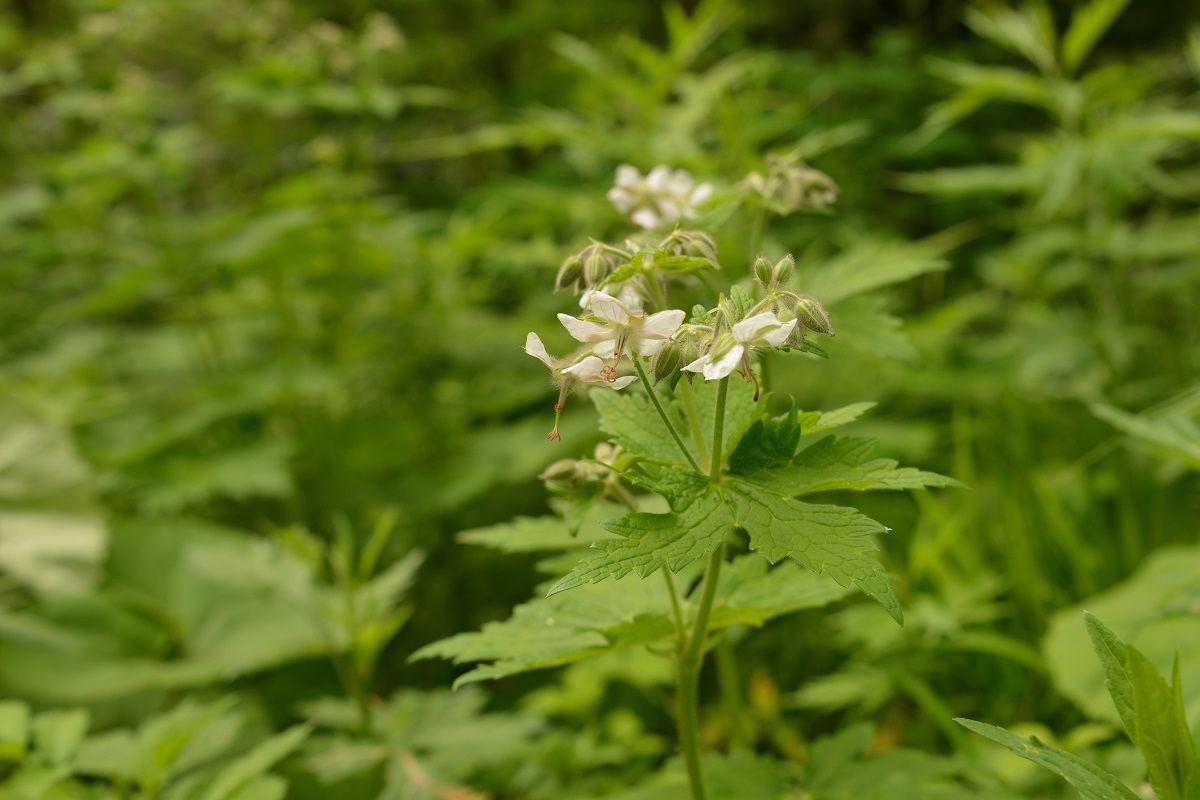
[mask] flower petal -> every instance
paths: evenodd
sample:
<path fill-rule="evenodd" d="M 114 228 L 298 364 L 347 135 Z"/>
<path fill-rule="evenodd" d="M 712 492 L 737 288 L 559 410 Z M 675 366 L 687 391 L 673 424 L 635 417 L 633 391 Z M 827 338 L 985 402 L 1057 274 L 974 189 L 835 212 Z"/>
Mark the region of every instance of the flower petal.
<path fill-rule="evenodd" d="M 794 319 L 767 333 L 761 337 L 759 344 L 773 347 L 777 347 L 783 344 L 788 338 L 796 326 L 797 320 Z"/>
<path fill-rule="evenodd" d="M 563 374 L 569 374 L 577 381 L 584 383 L 608 382 L 601 375 L 605 365 L 601 359 L 595 356 L 588 356 L 577 363 L 563 370 Z"/>
<path fill-rule="evenodd" d="M 613 389 L 622 389 L 629 385 L 636 380 L 636 376 L 623 376 L 618 378 L 614 381 L 608 384 L 609 387 Z"/>
<path fill-rule="evenodd" d="M 704 366 L 702 371 L 706 381 L 727 377 L 740 363 L 745 350 L 739 343 L 732 348 L 715 362 L 711 361 Z"/>
<path fill-rule="evenodd" d="M 644 229 L 650 229 L 656 227 L 659 223 L 659 216 L 652 209 L 645 207 L 637 209 L 630 218 L 633 223 Z"/>
<path fill-rule="evenodd" d="M 794 326 L 795 320 L 786 325 L 780 321 L 773 312 L 763 312 L 736 323 L 732 329 L 732 334 L 737 341 L 745 345 L 765 345 L 776 346 L 787 338 Z M 778 331 L 783 328 L 787 328 L 781 339 L 778 336 Z M 771 341 L 778 338 L 777 342 Z"/>
<path fill-rule="evenodd" d="M 594 346 L 593 351 L 596 355 L 603 359 L 612 359 L 615 357 L 617 344 L 615 338 L 610 338 L 599 342 Z"/>
<path fill-rule="evenodd" d="M 629 323 L 631 317 L 627 308 L 616 298 L 602 291 L 596 291 L 591 295 L 589 303 L 589 310 L 598 317 L 614 325 L 624 325 Z"/>
<path fill-rule="evenodd" d="M 602 325 L 573 317 L 559 312 L 558 319 L 574 338 L 582 342 L 592 342 L 602 339 L 611 335 L 609 329 Z"/>
<path fill-rule="evenodd" d="M 550 368 L 553 369 L 553 361 L 540 338 L 536 333 L 530 332 L 527 337 L 524 350 L 530 355 L 536 358 Z"/>
<path fill-rule="evenodd" d="M 616 168 L 615 186 L 630 189 L 636 188 L 642 181 L 642 177 L 640 171 L 634 166 L 627 164 L 621 164 Z"/>
<path fill-rule="evenodd" d="M 638 329 L 638 335 L 643 338 L 651 338 L 668 339 L 676 332 L 683 322 L 686 314 L 683 310 L 664 310 L 651 315 L 644 320 Z"/>

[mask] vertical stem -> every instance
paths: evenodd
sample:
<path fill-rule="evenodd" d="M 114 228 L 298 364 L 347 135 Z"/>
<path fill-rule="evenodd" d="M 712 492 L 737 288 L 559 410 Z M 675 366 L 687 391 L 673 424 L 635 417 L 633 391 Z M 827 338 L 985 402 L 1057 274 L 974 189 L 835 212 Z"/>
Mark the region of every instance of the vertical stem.
<path fill-rule="evenodd" d="M 691 384 L 688 380 L 680 380 L 681 393 L 685 407 L 693 440 L 697 449 L 698 460 L 702 462 L 708 462 L 710 457 L 704 440 L 702 431 L 700 427 L 698 414 L 696 409 Z"/>
<path fill-rule="evenodd" d="M 732 642 L 726 629 L 716 647 L 716 654 L 718 681 L 721 694 L 731 724 L 731 740 L 733 748 L 744 748 L 749 746 L 750 740 L 742 714 L 741 691 L 738 666 Z"/>
<path fill-rule="evenodd" d="M 638 357 L 634 356 L 632 359 L 638 374 L 652 402 L 667 428 L 694 471 L 702 474 L 702 469 L 689 450 L 662 406 L 650 382 Z"/>
<path fill-rule="evenodd" d="M 684 622 L 679 596 L 669 569 L 664 567 L 662 571 L 667 585 L 671 601 L 676 629 L 676 651 L 677 657 L 681 657 L 686 643 L 687 632 Z"/>
<path fill-rule="evenodd" d="M 705 800 L 706 794 L 700 760 L 698 733 L 698 683 L 711 611 L 725 555 L 725 544 L 723 540 L 710 556 L 703 581 L 700 601 L 688 640 L 679 660 L 679 723 L 681 746 L 685 760 L 693 800 Z M 722 466 L 723 426 L 729 378 L 723 378 L 719 385 L 715 414 L 710 477 L 714 484 L 719 480 Z"/>
<path fill-rule="evenodd" d="M 712 448 L 712 457 L 710 467 L 710 478 L 715 483 L 719 480 L 722 463 L 723 433 L 723 426 L 729 377 L 724 377 L 720 381 L 715 412 L 714 429 Z"/>
<path fill-rule="evenodd" d="M 706 794 L 700 763 L 700 754 L 698 734 L 698 681 L 703 657 L 709 619 L 725 554 L 725 545 L 723 541 L 711 554 L 704 579 L 701 598 L 690 635 L 679 660 L 679 723 L 681 746 L 685 760 L 693 800 L 705 800 Z"/>

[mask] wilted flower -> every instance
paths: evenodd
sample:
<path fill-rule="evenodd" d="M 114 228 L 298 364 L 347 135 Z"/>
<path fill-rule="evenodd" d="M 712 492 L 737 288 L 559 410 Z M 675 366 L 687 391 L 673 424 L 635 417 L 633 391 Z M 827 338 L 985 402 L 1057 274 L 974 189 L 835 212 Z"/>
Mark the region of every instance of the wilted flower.
<path fill-rule="evenodd" d="M 560 313 L 557 317 L 571 335 L 581 342 L 594 343 L 593 352 L 604 359 L 614 358 L 614 366 L 604 368 L 615 374 L 615 367 L 626 352 L 651 357 L 668 341 L 684 320 L 685 314 L 682 310 L 664 310 L 646 317 L 642 312 L 630 309 L 625 303 L 599 290 L 590 295 L 589 310 L 600 322 L 581 319 Z"/>
<path fill-rule="evenodd" d="M 605 365 L 603 361 L 595 356 L 589 356 L 577 362 L 567 359 L 551 357 L 537 333 L 529 332 L 524 350 L 550 368 L 553 383 L 561 390 L 555 406 L 556 415 L 554 427 L 548 436 L 551 441 L 561 438 L 558 429 L 560 416 L 567 397 L 582 386 L 589 385 L 597 385 L 617 389 L 623 388 L 635 380 L 634 376 L 616 377 L 614 369 Z"/>
<path fill-rule="evenodd" d="M 784 343 L 797 324 L 795 319 L 785 322 L 780 321 L 774 313 L 764 312 L 735 323 L 730 333 L 718 337 L 708 353 L 683 367 L 685 371 L 701 372 L 706 380 L 723 379 L 740 366 L 743 374 L 750 376 L 749 354 L 752 347 L 778 347 Z"/>
<path fill-rule="evenodd" d="M 608 192 L 607 197 L 620 212 L 625 215 L 637 226 L 648 229 L 683 218 L 690 218 L 696 216 L 695 208 L 711 196 L 713 188 L 707 183 L 697 185 L 691 174 L 682 169 L 672 170 L 666 165 L 655 166 L 644 178 L 634 166 L 624 164 L 617 167 L 614 187 Z"/>

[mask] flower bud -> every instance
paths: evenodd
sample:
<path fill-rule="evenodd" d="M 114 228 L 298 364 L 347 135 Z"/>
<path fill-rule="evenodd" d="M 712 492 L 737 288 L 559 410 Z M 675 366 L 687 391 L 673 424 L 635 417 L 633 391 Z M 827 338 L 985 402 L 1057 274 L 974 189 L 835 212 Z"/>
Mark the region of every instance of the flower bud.
<path fill-rule="evenodd" d="M 785 284 L 794 275 L 795 269 L 795 262 L 794 258 L 791 254 L 787 254 L 776 263 L 773 268 L 771 273 L 772 279 L 775 284 Z"/>
<path fill-rule="evenodd" d="M 587 285 L 593 287 L 600 285 L 609 274 L 609 264 L 605 254 L 598 248 L 592 248 L 584 260 L 583 271 Z"/>
<path fill-rule="evenodd" d="M 804 327 L 824 335 L 833 336 L 834 332 L 829 315 L 817 299 L 806 293 L 801 293 L 795 308 L 796 315 Z"/>
<path fill-rule="evenodd" d="M 755 279 L 765 288 L 770 289 L 774 280 L 774 269 L 769 261 L 764 255 L 760 254 L 755 261 L 753 267 L 753 272 Z"/>
<path fill-rule="evenodd" d="M 677 342 L 672 340 L 667 342 L 654 356 L 652 368 L 654 383 L 656 384 L 664 380 L 669 380 L 677 373 L 684 364 L 681 345 Z"/>
<path fill-rule="evenodd" d="M 567 256 L 559 267 L 555 282 L 555 292 L 560 291 L 568 287 L 577 288 L 578 282 L 584 273 L 584 263 L 577 252 Z"/>

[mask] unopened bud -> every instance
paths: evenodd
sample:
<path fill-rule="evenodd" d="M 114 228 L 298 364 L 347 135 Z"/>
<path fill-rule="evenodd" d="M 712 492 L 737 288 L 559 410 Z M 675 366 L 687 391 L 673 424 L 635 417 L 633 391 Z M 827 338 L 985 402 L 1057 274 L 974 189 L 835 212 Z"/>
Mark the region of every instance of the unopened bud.
<path fill-rule="evenodd" d="M 772 280 L 777 284 L 785 284 L 793 275 L 795 271 L 795 262 L 794 258 L 791 254 L 787 254 L 776 263 L 772 270 Z"/>
<path fill-rule="evenodd" d="M 609 265 L 604 253 L 597 248 L 593 248 L 584 261 L 583 272 L 588 286 L 594 287 L 602 283 L 609 273 Z"/>
<path fill-rule="evenodd" d="M 668 341 L 655 355 L 653 361 L 653 376 L 655 384 L 673 377 L 684 364 L 681 345 L 674 341 Z"/>
<path fill-rule="evenodd" d="M 556 292 L 568 287 L 576 287 L 584 272 L 584 264 L 578 253 L 571 253 L 560 265 L 555 282 L 555 288 Z"/>
<path fill-rule="evenodd" d="M 770 262 L 765 256 L 760 254 L 755 261 L 753 267 L 753 272 L 755 279 L 765 288 L 770 288 L 774 279 L 773 275 L 774 270 Z"/>
<path fill-rule="evenodd" d="M 825 335 L 833 336 L 834 332 L 829 315 L 818 300 L 810 295 L 801 293 L 795 308 L 796 316 L 806 328 Z"/>
<path fill-rule="evenodd" d="M 576 459 L 563 459 L 554 462 L 547 466 L 538 477 L 542 481 L 567 478 L 575 473 L 578 463 Z"/>

